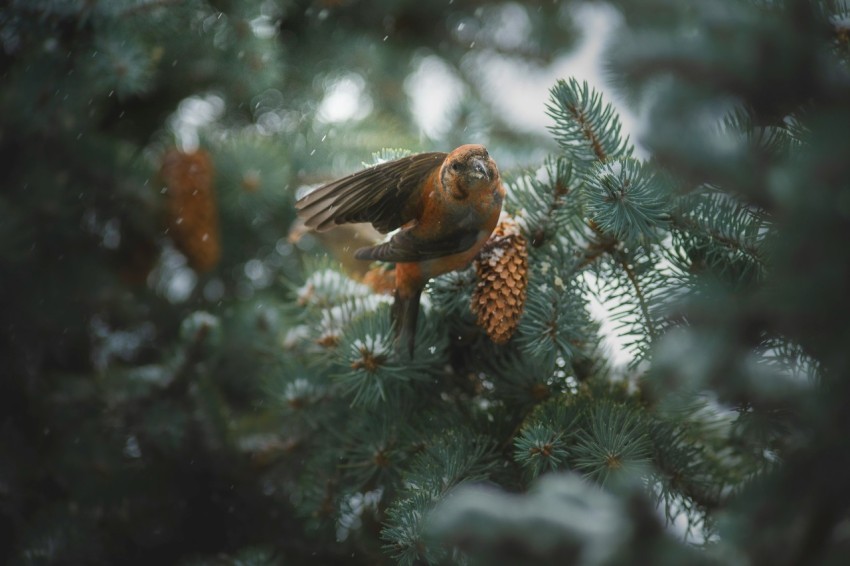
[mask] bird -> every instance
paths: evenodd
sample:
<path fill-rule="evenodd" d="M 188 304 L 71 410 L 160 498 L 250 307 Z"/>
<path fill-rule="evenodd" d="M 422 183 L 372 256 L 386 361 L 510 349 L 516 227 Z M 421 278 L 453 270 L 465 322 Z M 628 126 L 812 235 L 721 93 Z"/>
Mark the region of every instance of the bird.
<path fill-rule="evenodd" d="M 396 283 L 391 314 L 398 350 L 407 346 L 408 357 L 413 360 L 420 296 L 429 279 L 468 267 L 488 239 L 498 222 L 506 193 L 497 166 L 483 145 L 465 144 L 451 151 L 418 153 L 372 166 L 319 187 L 298 200 L 295 208 L 307 227 L 322 232 L 341 224 L 367 222 L 384 235 L 396 230 L 386 242 L 356 250 L 355 259 L 396 263 Z"/>

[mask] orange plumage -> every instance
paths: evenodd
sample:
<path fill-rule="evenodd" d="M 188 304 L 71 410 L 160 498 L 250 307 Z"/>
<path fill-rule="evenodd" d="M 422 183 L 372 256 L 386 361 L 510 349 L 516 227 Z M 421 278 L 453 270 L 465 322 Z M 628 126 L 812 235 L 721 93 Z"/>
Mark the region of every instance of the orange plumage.
<path fill-rule="evenodd" d="M 463 145 L 449 153 L 423 153 L 376 165 L 320 187 L 298 201 L 295 206 L 307 226 L 322 231 L 345 222 L 369 222 L 383 233 L 400 228 L 386 243 L 357 250 L 355 258 L 396 262 L 396 284 L 393 316 L 395 329 L 401 345 L 406 343 L 411 358 L 413 354 L 420 293 L 429 279 L 468 266 L 486 241 L 497 224 L 505 194 L 496 164 L 482 145 Z"/>

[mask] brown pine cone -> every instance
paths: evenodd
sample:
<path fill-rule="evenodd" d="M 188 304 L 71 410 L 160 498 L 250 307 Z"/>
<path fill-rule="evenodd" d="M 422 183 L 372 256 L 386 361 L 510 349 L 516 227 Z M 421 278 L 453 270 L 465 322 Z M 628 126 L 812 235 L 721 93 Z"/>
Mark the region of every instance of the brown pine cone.
<path fill-rule="evenodd" d="M 511 338 L 517 327 L 524 308 L 528 278 L 528 260 L 527 241 L 520 233 L 519 227 L 512 218 L 505 216 L 499 223 L 488 241 L 484 246 L 475 261 L 478 281 L 472 296 L 471 306 L 472 312 L 476 314 L 478 325 L 484 328 L 491 340 L 499 345 L 505 343 Z"/>
<path fill-rule="evenodd" d="M 160 174 L 167 190 L 167 209 L 169 233 L 176 246 L 187 258 L 190 266 L 198 272 L 207 272 L 213 269 L 220 260 L 221 252 L 219 229 L 218 210 L 213 187 L 214 168 L 208 153 L 202 150 L 186 153 L 173 149 L 164 154 Z"/>

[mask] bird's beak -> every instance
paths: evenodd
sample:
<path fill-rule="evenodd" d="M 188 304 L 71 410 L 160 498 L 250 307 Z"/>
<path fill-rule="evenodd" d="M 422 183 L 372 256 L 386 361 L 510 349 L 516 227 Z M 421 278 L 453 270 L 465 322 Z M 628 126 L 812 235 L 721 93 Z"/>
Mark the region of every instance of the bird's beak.
<path fill-rule="evenodd" d="M 489 171 L 486 164 L 483 160 L 475 157 L 472 161 L 472 167 L 473 175 L 480 178 L 484 178 L 488 180 L 490 176 Z"/>

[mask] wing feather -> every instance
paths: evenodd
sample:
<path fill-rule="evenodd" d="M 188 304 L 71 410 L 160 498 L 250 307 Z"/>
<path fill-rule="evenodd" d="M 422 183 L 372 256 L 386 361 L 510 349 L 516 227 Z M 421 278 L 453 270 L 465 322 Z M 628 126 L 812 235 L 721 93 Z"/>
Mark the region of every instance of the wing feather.
<path fill-rule="evenodd" d="M 410 221 L 411 210 L 416 210 L 422 196 L 421 185 L 441 165 L 448 154 L 440 152 L 418 154 L 373 166 L 320 187 L 296 202 L 296 208 L 308 227 L 323 231 L 339 224 L 354 222 L 371 222 L 375 228 L 384 233 L 399 227 Z"/>
<path fill-rule="evenodd" d="M 356 259 L 364 259 L 389 262 L 414 262 L 430 260 L 444 257 L 465 251 L 472 247 L 477 240 L 479 233 L 478 228 L 458 226 L 456 229 L 438 239 L 424 240 L 415 236 L 414 227 L 399 232 L 388 241 L 376 246 L 358 249 L 355 255 Z"/>

